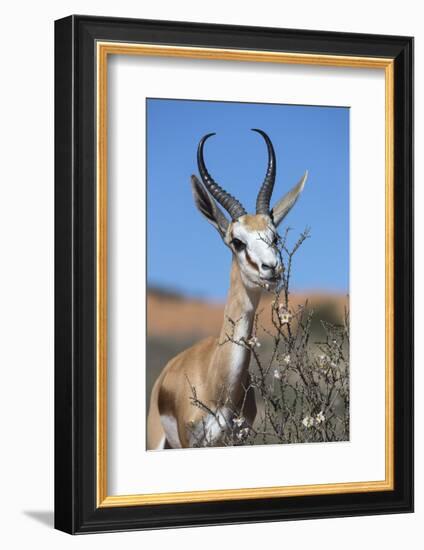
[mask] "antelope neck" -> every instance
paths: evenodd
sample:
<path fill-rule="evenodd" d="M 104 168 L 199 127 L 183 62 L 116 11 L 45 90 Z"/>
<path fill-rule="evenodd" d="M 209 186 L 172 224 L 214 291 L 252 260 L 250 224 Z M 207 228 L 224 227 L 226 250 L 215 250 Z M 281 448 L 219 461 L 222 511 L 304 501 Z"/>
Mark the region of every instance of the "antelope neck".
<path fill-rule="evenodd" d="M 230 287 L 224 313 L 224 321 L 220 336 L 220 342 L 225 341 L 229 335 L 237 341 L 243 338 L 250 338 L 252 329 L 254 318 L 260 297 L 260 289 L 256 290 L 246 288 L 242 280 L 239 267 L 235 259 L 233 259 L 232 264 L 230 280 Z"/>

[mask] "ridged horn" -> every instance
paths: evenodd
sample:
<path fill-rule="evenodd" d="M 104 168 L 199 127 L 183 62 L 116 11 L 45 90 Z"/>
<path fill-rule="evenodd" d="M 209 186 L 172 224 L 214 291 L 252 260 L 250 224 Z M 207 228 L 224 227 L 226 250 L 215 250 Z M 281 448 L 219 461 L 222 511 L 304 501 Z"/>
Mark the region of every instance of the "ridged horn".
<path fill-rule="evenodd" d="M 203 153 L 204 144 L 207 139 L 216 133 L 209 133 L 200 140 L 197 153 L 197 159 L 199 172 L 203 183 L 212 196 L 227 210 L 233 220 L 237 219 L 241 216 L 247 213 L 243 206 L 237 199 L 227 192 L 218 184 L 214 180 L 209 173 L 205 165 Z"/>
<path fill-rule="evenodd" d="M 270 202 L 275 182 L 276 168 L 276 161 L 274 149 L 270 139 L 266 133 L 259 129 L 251 129 L 260 134 L 264 139 L 266 143 L 268 151 L 268 165 L 265 178 L 259 191 L 256 202 L 256 214 L 270 214 Z"/>

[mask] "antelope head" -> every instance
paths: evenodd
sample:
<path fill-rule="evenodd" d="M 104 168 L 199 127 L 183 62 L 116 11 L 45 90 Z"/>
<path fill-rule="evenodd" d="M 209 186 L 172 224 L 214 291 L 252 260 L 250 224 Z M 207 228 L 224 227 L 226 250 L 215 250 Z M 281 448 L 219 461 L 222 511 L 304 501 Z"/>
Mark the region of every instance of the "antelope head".
<path fill-rule="evenodd" d="M 204 136 L 199 143 L 197 155 L 197 160 L 201 181 L 193 174 L 191 178 L 193 194 L 196 206 L 205 217 L 218 231 L 224 242 L 231 250 L 238 265 L 243 282 L 246 287 L 253 288 L 263 287 L 269 290 L 276 287 L 279 283 L 282 271 L 282 264 L 278 244 L 279 237 L 277 231 L 279 225 L 294 205 L 304 187 L 307 177 L 307 171 L 297 184 L 271 208 L 270 203 L 276 176 L 276 161 L 274 149 L 270 139 L 264 131 L 257 129 L 252 130 L 261 135 L 265 141 L 268 151 L 268 165 L 265 177 L 257 196 L 255 214 L 248 214 L 240 202 L 216 183 L 206 168 L 203 151 L 206 140 L 215 134 L 211 133 Z M 221 207 L 229 214 L 230 219 L 225 215 Z"/>

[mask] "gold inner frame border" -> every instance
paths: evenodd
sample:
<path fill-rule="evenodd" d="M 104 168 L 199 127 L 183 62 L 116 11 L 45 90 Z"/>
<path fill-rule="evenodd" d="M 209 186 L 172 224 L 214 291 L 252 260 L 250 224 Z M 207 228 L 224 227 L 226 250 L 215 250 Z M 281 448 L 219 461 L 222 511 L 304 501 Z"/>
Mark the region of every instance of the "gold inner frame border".
<path fill-rule="evenodd" d="M 96 435 L 97 507 L 111 507 L 203 502 L 316 495 L 385 491 L 394 490 L 394 136 L 394 60 L 390 58 L 380 58 L 245 50 L 193 47 L 98 41 L 96 45 L 97 80 L 96 99 L 97 103 L 96 122 L 97 137 L 96 160 L 96 189 L 97 193 L 96 216 L 97 248 L 96 261 L 97 284 L 96 307 L 97 328 L 96 343 L 96 376 L 97 386 Z M 359 68 L 384 69 L 385 75 L 385 479 L 377 481 L 227 489 L 179 492 L 120 495 L 109 496 L 107 490 L 107 64 L 109 55 L 129 55 L 223 60 Z"/>

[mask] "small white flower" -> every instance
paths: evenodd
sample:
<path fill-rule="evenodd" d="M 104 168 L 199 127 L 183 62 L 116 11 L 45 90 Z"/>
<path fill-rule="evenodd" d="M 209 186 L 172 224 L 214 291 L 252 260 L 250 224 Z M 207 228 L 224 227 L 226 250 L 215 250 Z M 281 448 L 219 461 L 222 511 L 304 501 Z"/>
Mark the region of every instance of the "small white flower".
<path fill-rule="evenodd" d="M 252 336 L 248 341 L 247 339 L 247 344 L 251 347 L 260 347 L 261 345 L 261 344 L 256 336 Z"/>
<path fill-rule="evenodd" d="M 324 368 L 326 367 L 328 362 L 328 357 L 324 354 L 322 354 L 317 357 L 318 364 L 320 368 Z"/>
<path fill-rule="evenodd" d="M 290 355 L 288 354 L 286 354 L 283 359 L 284 363 L 286 363 L 288 365 L 290 363 L 291 359 Z"/>
<path fill-rule="evenodd" d="M 307 416 L 302 420 L 302 424 L 307 428 L 309 428 L 313 426 L 314 424 L 314 420 L 312 417 L 308 416 Z"/>
<path fill-rule="evenodd" d="M 285 307 L 282 303 L 279 307 L 279 311 L 278 313 L 281 324 L 289 324 L 291 321 L 293 316 L 292 315 Z"/>
<path fill-rule="evenodd" d="M 337 364 L 333 361 L 331 362 L 330 363 L 330 367 L 334 368 L 333 369 L 337 367 Z"/>
<path fill-rule="evenodd" d="M 237 434 L 237 438 L 240 440 L 245 439 L 249 434 L 249 429 L 250 428 L 246 427 L 241 429 L 240 430 Z"/>
<path fill-rule="evenodd" d="M 245 423 L 245 418 L 243 416 L 239 416 L 239 417 L 234 418 L 233 422 L 235 426 L 240 427 Z"/>
<path fill-rule="evenodd" d="M 282 374 L 281 373 L 278 369 L 274 369 L 273 374 L 273 375 L 275 379 L 279 379 L 280 380 L 282 378 Z"/>
<path fill-rule="evenodd" d="M 318 425 L 324 422 L 325 422 L 325 414 L 324 416 L 323 411 L 320 411 L 316 416 L 315 421 Z"/>

